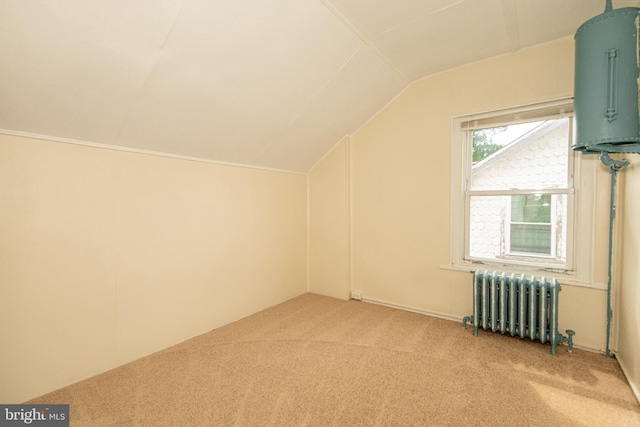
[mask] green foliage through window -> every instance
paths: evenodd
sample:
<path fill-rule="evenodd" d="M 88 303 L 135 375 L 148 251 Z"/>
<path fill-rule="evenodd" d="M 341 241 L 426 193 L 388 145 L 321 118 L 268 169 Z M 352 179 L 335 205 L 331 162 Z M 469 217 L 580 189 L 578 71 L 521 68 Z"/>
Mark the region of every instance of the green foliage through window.
<path fill-rule="evenodd" d="M 473 153 L 472 162 L 477 162 L 482 160 L 494 153 L 500 150 L 503 146 L 493 142 L 492 136 L 507 130 L 506 125 L 501 127 L 489 128 L 477 130 L 473 132 Z"/>

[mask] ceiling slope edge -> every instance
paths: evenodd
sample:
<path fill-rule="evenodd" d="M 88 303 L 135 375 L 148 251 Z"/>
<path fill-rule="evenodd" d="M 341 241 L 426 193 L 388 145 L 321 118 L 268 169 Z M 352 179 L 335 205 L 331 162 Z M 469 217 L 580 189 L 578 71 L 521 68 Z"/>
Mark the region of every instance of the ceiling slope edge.
<path fill-rule="evenodd" d="M 220 161 L 216 160 L 187 156 L 157 151 L 134 148 L 110 144 L 98 143 L 74 139 L 12 130 L 0 128 L 0 135 L 13 136 L 68 144 L 84 146 L 94 148 L 125 152 L 155 156 L 204 163 L 243 168 L 262 170 L 273 172 L 307 176 L 308 172 L 293 171 L 266 167 L 264 166 Z"/>

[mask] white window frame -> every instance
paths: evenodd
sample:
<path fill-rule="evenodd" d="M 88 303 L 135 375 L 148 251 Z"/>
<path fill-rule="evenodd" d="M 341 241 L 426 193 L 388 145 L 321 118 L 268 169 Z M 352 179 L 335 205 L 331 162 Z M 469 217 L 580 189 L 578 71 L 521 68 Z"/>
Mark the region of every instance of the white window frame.
<path fill-rule="evenodd" d="M 471 171 L 471 152 L 468 136 L 469 130 L 463 128 L 462 124 L 472 122 L 485 127 L 495 127 L 507 124 L 514 124 L 539 119 L 569 117 L 573 115 L 573 98 L 564 98 L 559 100 L 455 117 L 452 121 L 451 169 L 451 252 L 449 268 L 464 271 L 472 271 L 476 269 L 495 269 L 527 274 L 552 274 L 558 278 L 564 278 L 565 283 L 591 285 L 593 274 L 593 256 L 595 204 L 596 161 L 585 160 L 578 152 L 570 152 L 570 159 L 573 163 L 572 169 L 573 188 L 567 202 L 567 266 L 562 268 L 544 266 L 518 259 L 476 260 L 469 258 L 469 216 L 467 184 Z M 536 190 L 518 190 L 512 194 L 536 193 Z M 501 191 L 499 195 L 508 195 L 510 191 Z M 565 194 L 566 190 L 557 192 Z"/>

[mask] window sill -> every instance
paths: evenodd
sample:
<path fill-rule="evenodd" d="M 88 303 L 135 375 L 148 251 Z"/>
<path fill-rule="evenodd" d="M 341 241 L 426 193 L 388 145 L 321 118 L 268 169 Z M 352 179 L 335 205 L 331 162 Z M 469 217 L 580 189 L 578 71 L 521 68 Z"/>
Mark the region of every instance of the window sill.
<path fill-rule="evenodd" d="M 439 268 L 443 270 L 472 273 L 479 269 L 484 270 L 507 271 L 519 274 L 554 277 L 563 285 L 602 290 L 607 291 L 607 285 L 600 283 L 594 283 L 578 280 L 575 276 L 556 272 L 552 272 L 539 269 L 525 269 L 514 267 L 500 265 L 484 264 L 473 264 L 469 263 L 461 266 L 441 265 Z"/>

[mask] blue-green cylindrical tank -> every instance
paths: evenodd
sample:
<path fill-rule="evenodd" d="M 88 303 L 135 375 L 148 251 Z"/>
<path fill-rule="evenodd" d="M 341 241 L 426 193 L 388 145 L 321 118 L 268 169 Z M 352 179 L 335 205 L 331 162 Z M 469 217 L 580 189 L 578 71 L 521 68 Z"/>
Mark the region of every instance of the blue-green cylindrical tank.
<path fill-rule="evenodd" d="M 639 41 L 640 9 L 632 7 L 606 11 L 584 23 L 575 33 L 575 90 L 574 94 L 575 136 L 574 149 L 588 153 L 613 152 L 640 153 L 639 80 L 640 76 Z"/>

